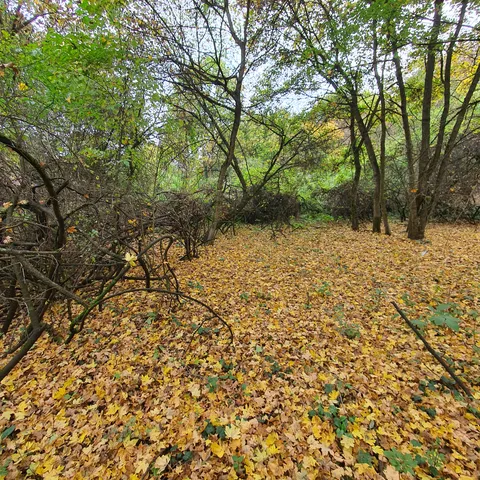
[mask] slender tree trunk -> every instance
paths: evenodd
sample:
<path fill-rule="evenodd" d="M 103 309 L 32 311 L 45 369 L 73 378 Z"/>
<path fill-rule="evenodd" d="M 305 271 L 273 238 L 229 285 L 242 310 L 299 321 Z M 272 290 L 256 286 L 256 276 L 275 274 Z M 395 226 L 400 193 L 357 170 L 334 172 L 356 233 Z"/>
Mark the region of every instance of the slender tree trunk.
<path fill-rule="evenodd" d="M 361 165 L 359 169 L 355 163 L 355 172 L 352 187 L 352 194 L 351 217 L 351 222 L 352 230 L 357 231 L 359 230 L 359 226 L 358 203 L 358 195 L 359 183 L 361 172 Z"/>
<path fill-rule="evenodd" d="M 374 177 L 375 185 L 373 203 L 373 212 L 372 233 L 381 233 L 382 214 L 381 211 L 381 194 L 380 179 L 380 175 L 374 172 Z"/>
<path fill-rule="evenodd" d="M 224 9 L 229 29 L 232 36 L 240 51 L 240 62 L 238 74 L 234 91 L 230 93 L 235 105 L 233 125 L 230 134 L 226 159 L 222 165 L 217 183 L 213 217 L 211 224 L 206 237 L 206 243 L 213 243 L 217 234 L 220 222 L 224 214 L 224 203 L 223 192 L 226 182 L 229 167 L 233 165 L 237 168 L 235 153 L 237 139 L 242 117 L 242 95 L 243 82 L 246 71 L 246 56 L 247 38 L 251 7 L 251 0 L 247 0 L 245 20 L 243 28 L 243 38 L 239 37 L 236 32 L 231 15 L 228 2 L 225 2 Z"/>
<path fill-rule="evenodd" d="M 227 176 L 228 169 L 230 164 L 228 160 L 222 164 L 217 181 L 216 191 L 215 196 L 213 210 L 213 217 L 210 224 L 207 234 L 206 238 L 205 243 L 209 244 L 214 242 L 218 229 L 218 227 L 223 215 L 223 191 Z"/>
<path fill-rule="evenodd" d="M 427 200 L 430 177 L 429 171 L 435 161 L 431 157 L 430 149 L 431 141 L 431 116 L 432 102 L 434 87 L 434 77 L 437 53 L 437 44 L 441 22 L 441 13 L 444 0 L 435 0 L 434 4 L 435 8 L 432 31 L 428 47 L 425 68 L 425 74 L 423 90 L 422 109 L 420 153 L 418 159 L 418 166 L 416 184 L 411 190 L 410 210 L 408 230 L 408 238 L 415 240 L 420 240 L 424 238 L 426 225 L 428 220 L 428 209 Z"/>
<path fill-rule="evenodd" d="M 408 107 L 406 89 L 400 57 L 396 40 L 394 36 L 390 38 L 392 46 L 393 59 L 400 98 L 400 106 L 402 122 L 402 126 L 404 131 L 405 142 L 408 170 L 408 211 L 409 209 L 407 230 L 409 239 L 422 239 L 424 234 L 424 229 L 420 228 L 418 214 L 417 201 L 418 203 L 418 168 L 414 156 L 413 143 L 408 111 Z"/>
<path fill-rule="evenodd" d="M 380 120 L 381 130 L 380 145 L 379 186 L 380 206 L 382 219 L 386 236 L 391 234 L 386 207 L 385 189 L 386 143 L 387 126 L 386 119 L 386 104 L 384 86 L 384 67 L 380 75 L 378 64 L 378 50 L 377 27 L 377 22 L 373 21 L 373 64 L 375 77 L 378 90 L 380 105 Z"/>
<path fill-rule="evenodd" d="M 381 225 L 382 221 L 381 210 L 381 174 L 372 140 L 370 136 L 368 128 L 359 110 L 357 92 L 352 89 L 352 111 L 362 139 L 365 146 L 370 163 L 372 167 L 374 178 L 375 187 L 373 201 L 373 218 L 372 231 L 375 233 L 381 233 Z"/>
<path fill-rule="evenodd" d="M 354 165 L 355 170 L 354 175 L 352 187 L 351 221 L 352 230 L 357 231 L 359 230 L 358 203 L 358 192 L 361 173 L 360 149 L 358 143 L 355 130 L 355 122 L 353 112 L 351 110 L 350 134 L 351 146 Z"/>
<path fill-rule="evenodd" d="M 381 173 L 380 186 L 381 210 L 382 219 L 384 227 L 384 233 L 387 235 L 391 235 L 391 231 L 388 219 L 387 207 L 386 206 L 385 183 L 385 158 L 381 159 L 380 169 Z"/>
<path fill-rule="evenodd" d="M 412 240 L 423 240 L 425 233 L 426 221 L 423 221 L 421 216 L 419 214 L 417 207 L 417 198 L 416 193 L 410 196 L 410 203 L 408 222 L 408 227 L 407 225 L 408 233 L 408 238 Z"/>

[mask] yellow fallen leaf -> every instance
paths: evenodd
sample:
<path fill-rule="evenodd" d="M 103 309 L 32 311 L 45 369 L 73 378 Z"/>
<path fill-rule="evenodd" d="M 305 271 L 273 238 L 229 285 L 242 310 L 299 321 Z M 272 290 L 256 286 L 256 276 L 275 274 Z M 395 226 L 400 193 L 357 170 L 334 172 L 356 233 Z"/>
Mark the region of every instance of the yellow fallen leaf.
<path fill-rule="evenodd" d="M 241 431 L 239 427 L 234 425 L 227 425 L 225 429 L 225 434 L 227 438 L 232 439 L 240 439 L 241 437 Z"/>
<path fill-rule="evenodd" d="M 224 456 L 225 452 L 224 448 L 222 446 L 215 442 L 213 442 L 210 446 L 211 451 L 218 457 L 221 458 Z"/>
<path fill-rule="evenodd" d="M 127 252 L 124 257 L 127 263 L 129 263 L 131 267 L 134 267 L 136 265 L 135 261 L 137 260 L 137 256 L 135 255 L 130 254 L 132 253 Z"/>
<path fill-rule="evenodd" d="M 16 410 L 14 413 L 16 421 L 17 420 L 23 420 L 26 416 L 26 410 L 27 406 L 26 402 L 22 401 L 16 408 Z"/>
<path fill-rule="evenodd" d="M 343 467 L 339 467 L 337 468 L 331 472 L 331 477 L 339 480 L 344 477 L 346 471 Z"/>
<path fill-rule="evenodd" d="M 341 440 L 340 440 L 343 447 L 343 448 L 347 450 L 353 448 L 355 443 L 354 439 L 345 435 L 343 436 L 342 436 Z"/>
<path fill-rule="evenodd" d="M 123 442 L 123 446 L 124 444 L 125 448 L 127 448 L 135 446 L 138 441 L 138 439 L 131 439 L 127 437 Z"/>
<path fill-rule="evenodd" d="M 161 437 L 161 433 L 159 429 L 155 428 L 149 432 L 149 437 L 153 442 L 157 442 L 160 438 Z"/>
<path fill-rule="evenodd" d="M 165 470 L 165 469 L 168 465 L 170 461 L 170 456 L 168 455 L 164 455 L 158 458 L 157 458 L 154 464 L 154 468 L 158 470 L 158 474 L 159 473 Z"/>
<path fill-rule="evenodd" d="M 57 472 L 47 472 L 43 474 L 42 479 L 45 480 L 59 480 L 60 478 Z"/>
<path fill-rule="evenodd" d="M 372 449 L 373 452 L 377 454 L 382 455 L 384 454 L 384 450 L 379 446 L 373 446 Z"/>
<path fill-rule="evenodd" d="M 358 474 L 371 473 L 375 473 L 375 470 L 369 464 L 365 463 L 356 463 L 354 466 L 355 469 Z"/>
<path fill-rule="evenodd" d="M 268 458 L 268 454 L 266 450 L 255 449 L 255 455 L 252 457 L 253 459 L 256 463 L 260 463 L 267 459 Z"/>
<path fill-rule="evenodd" d="M 119 411 L 120 407 L 119 405 L 115 404 L 110 404 L 106 412 L 106 415 L 110 416 L 113 415 Z"/>
<path fill-rule="evenodd" d="M 278 435 L 274 432 L 273 432 L 269 434 L 266 440 L 266 445 L 269 446 L 274 444 L 278 438 Z"/>
<path fill-rule="evenodd" d="M 351 432 L 354 437 L 359 439 L 363 439 L 364 437 L 364 435 L 363 428 L 360 428 L 360 426 L 356 424 L 355 424 Z"/>
<path fill-rule="evenodd" d="M 317 462 L 313 456 L 305 456 L 302 461 L 303 465 L 307 468 L 313 467 L 317 465 Z"/>
<path fill-rule="evenodd" d="M 56 391 L 53 395 L 53 399 L 58 400 L 62 399 L 67 392 L 66 388 L 62 387 Z"/>
<path fill-rule="evenodd" d="M 3 411 L 1 415 L 1 418 L 8 420 L 10 419 L 10 416 L 15 414 L 15 411 L 11 409 L 7 409 Z"/>
<path fill-rule="evenodd" d="M 319 424 L 316 423 L 312 425 L 312 432 L 314 436 L 317 440 L 321 438 L 322 437 L 322 433 Z"/>
<path fill-rule="evenodd" d="M 191 384 L 188 390 L 194 398 L 197 398 L 201 396 L 201 390 L 199 385 L 195 384 Z"/>
<path fill-rule="evenodd" d="M 268 455 L 273 455 L 279 453 L 280 453 L 280 451 L 276 445 L 274 444 L 267 446 L 267 451 Z"/>
<path fill-rule="evenodd" d="M 396 471 L 394 467 L 388 464 L 383 473 L 386 479 L 387 480 L 400 480 L 400 475 L 398 471 Z"/>
<path fill-rule="evenodd" d="M 341 393 L 337 390 L 333 390 L 329 395 L 329 400 L 334 401 L 337 399 L 340 394 Z"/>
<path fill-rule="evenodd" d="M 142 474 L 147 470 L 149 466 L 149 462 L 145 459 L 144 458 L 139 461 L 138 462 L 136 465 L 135 473 L 139 473 Z"/>

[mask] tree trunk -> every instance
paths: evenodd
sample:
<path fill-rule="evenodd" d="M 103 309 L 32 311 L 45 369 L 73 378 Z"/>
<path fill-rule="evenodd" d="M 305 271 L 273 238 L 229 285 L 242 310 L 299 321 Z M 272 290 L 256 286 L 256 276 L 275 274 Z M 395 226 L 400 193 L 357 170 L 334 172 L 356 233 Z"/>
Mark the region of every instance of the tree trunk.
<path fill-rule="evenodd" d="M 351 222 L 352 230 L 357 231 L 359 230 L 358 201 L 358 191 L 361 172 L 361 165 L 357 166 L 355 163 L 355 173 L 352 186 L 352 194 L 351 217 Z"/>
<path fill-rule="evenodd" d="M 384 227 L 384 233 L 387 235 L 391 235 L 391 230 L 389 224 L 387 210 L 386 206 L 385 187 L 385 159 L 382 160 L 380 167 L 381 172 L 380 185 L 381 211 L 382 219 Z"/>
<path fill-rule="evenodd" d="M 228 160 L 222 164 L 217 181 L 217 184 L 213 209 L 213 217 L 208 230 L 205 240 L 205 244 L 212 244 L 215 240 L 218 229 L 219 224 L 223 214 L 223 189 L 226 181 L 228 169 L 230 164 Z"/>
<path fill-rule="evenodd" d="M 425 232 L 428 216 L 426 206 L 421 203 L 423 203 L 422 196 L 416 191 L 414 192 L 410 192 L 409 199 L 409 210 L 408 225 L 407 229 L 408 233 L 408 238 L 414 240 L 424 240 Z"/>
<path fill-rule="evenodd" d="M 46 325 L 43 324 L 31 332 L 29 336 L 25 342 L 15 355 L 14 355 L 6 365 L 0 369 L 0 382 L 8 375 L 29 351 L 40 337 L 43 332 L 46 328 Z"/>
<path fill-rule="evenodd" d="M 351 106 L 353 115 L 356 123 L 359 129 L 360 134 L 366 149 L 369 160 L 373 170 L 375 187 L 373 202 L 373 218 L 372 231 L 375 233 L 381 233 L 381 224 L 382 220 L 381 211 L 381 173 L 377 158 L 371 137 L 370 138 L 369 130 L 360 112 L 358 104 L 358 94 L 356 90 L 352 89 L 351 92 L 352 98 L 352 102 Z"/>
<path fill-rule="evenodd" d="M 380 143 L 379 190 L 381 214 L 386 235 L 391 235 L 390 227 L 388 221 L 386 206 L 385 189 L 385 176 L 386 154 L 386 136 L 387 132 L 386 115 L 386 104 L 384 88 L 384 66 L 380 75 L 378 65 L 378 50 L 377 27 L 376 19 L 373 23 L 373 36 L 374 40 L 373 45 L 373 64 L 375 77 L 377 85 L 380 104 L 380 112 L 381 134 Z M 374 232 L 376 227 L 374 224 Z"/>
<path fill-rule="evenodd" d="M 425 236 L 426 220 L 425 216 L 412 215 L 412 210 L 410 212 L 408 223 L 408 238 L 412 240 L 423 240 Z"/>
<path fill-rule="evenodd" d="M 358 205 L 358 192 L 361 173 L 360 149 L 357 140 L 355 129 L 355 123 L 353 111 L 351 111 L 350 133 L 351 147 L 355 170 L 352 187 L 351 221 L 352 230 L 357 231 L 359 230 Z"/>
<path fill-rule="evenodd" d="M 374 174 L 375 185 L 373 203 L 373 212 L 372 233 L 381 233 L 382 214 L 381 213 L 381 193 L 380 180 L 380 176 Z"/>

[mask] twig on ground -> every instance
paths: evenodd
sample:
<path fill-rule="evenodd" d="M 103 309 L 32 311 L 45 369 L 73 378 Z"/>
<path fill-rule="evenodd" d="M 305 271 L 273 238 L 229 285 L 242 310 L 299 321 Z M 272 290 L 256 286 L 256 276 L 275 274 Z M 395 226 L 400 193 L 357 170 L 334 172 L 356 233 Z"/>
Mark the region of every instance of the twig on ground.
<path fill-rule="evenodd" d="M 424 337 L 420 332 L 418 328 L 408 319 L 406 315 L 395 302 L 391 302 L 397 311 L 407 324 L 413 331 L 416 335 L 423 343 L 428 351 L 443 367 L 450 375 L 458 386 L 466 393 L 469 398 L 473 398 L 472 392 L 470 390 L 462 380 L 457 376 L 453 370 L 441 356 L 435 351 Z"/>

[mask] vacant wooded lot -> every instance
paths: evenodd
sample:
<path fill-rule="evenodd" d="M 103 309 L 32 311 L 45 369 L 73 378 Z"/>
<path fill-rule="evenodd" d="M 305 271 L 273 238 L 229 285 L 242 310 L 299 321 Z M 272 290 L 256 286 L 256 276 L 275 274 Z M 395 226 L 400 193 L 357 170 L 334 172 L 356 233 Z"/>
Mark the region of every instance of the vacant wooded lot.
<path fill-rule="evenodd" d="M 480 474 L 480 232 L 480 2 L 471 0 L 0 0 L 0 480 L 294 479 L 477 480 Z"/>

